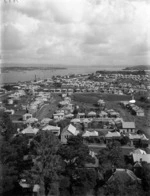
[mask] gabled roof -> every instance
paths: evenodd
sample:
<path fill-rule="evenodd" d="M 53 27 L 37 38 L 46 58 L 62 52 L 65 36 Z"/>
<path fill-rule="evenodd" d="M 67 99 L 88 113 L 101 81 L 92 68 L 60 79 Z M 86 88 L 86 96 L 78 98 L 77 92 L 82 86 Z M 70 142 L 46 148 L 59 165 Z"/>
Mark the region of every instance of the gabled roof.
<path fill-rule="evenodd" d="M 32 118 L 27 119 L 26 122 L 27 123 L 31 123 L 38 122 L 38 119 L 36 118 L 30 117 Z"/>
<path fill-rule="evenodd" d="M 135 128 L 135 122 L 124 122 L 123 120 L 122 124 L 122 128 Z"/>
<path fill-rule="evenodd" d="M 144 150 L 137 148 L 139 149 L 136 149 L 132 152 L 129 154 L 147 154 Z"/>
<path fill-rule="evenodd" d="M 141 160 L 144 161 L 148 163 L 150 163 L 150 154 L 133 154 L 133 161 L 135 162 L 139 161 L 138 162 Z"/>
<path fill-rule="evenodd" d="M 74 135 L 78 135 L 79 133 L 79 131 L 75 129 L 77 128 L 75 127 L 71 124 L 66 128 L 68 129 L 65 129 Z"/>
<path fill-rule="evenodd" d="M 88 113 L 88 116 L 96 116 L 96 112 L 95 112 L 92 111 Z"/>
<path fill-rule="evenodd" d="M 54 130 L 58 130 L 59 132 L 60 128 L 60 127 L 49 125 L 45 126 L 42 130 L 44 131 L 48 130 L 49 131 Z"/>
<path fill-rule="evenodd" d="M 41 121 L 41 123 L 48 123 L 53 120 L 49 118 L 43 118 Z"/>
<path fill-rule="evenodd" d="M 95 131 L 90 132 L 92 131 L 87 131 L 81 136 L 85 137 L 96 136 L 98 136 L 98 133 L 99 132 Z"/>
<path fill-rule="evenodd" d="M 25 134 L 38 134 L 36 133 L 40 130 L 37 128 L 33 128 L 30 126 L 29 125 L 26 129 L 22 130 L 22 133 Z"/>
<path fill-rule="evenodd" d="M 116 137 L 120 137 L 122 135 L 120 133 L 116 131 L 117 132 L 109 132 L 104 136 L 107 138 Z"/>
<path fill-rule="evenodd" d="M 129 134 L 129 139 L 137 139 L 146 140 L 150 140 L 144 135 L 146 134 Z"/>
<path fill-rule="evenodd" d="M 130 181 L 128 180 L 133 180 L 131 181 L 136 182 L 136 181 L 140 182 L 142 181 L 138 178 L 137 177 L 132 171 L 127 169 L 122 169 L 123 168 L 119 169 L 116 169 L 116 170 L 111 176 L 108 180 L 108 183 L 113 181 L 115 180 L 119 180 L 119 181 L 124 183 Z"/>
<path fill-rule="evenodd" d="M 80 123 L 80 119 L 76 118 L 75 118 L 71 120 L 71 122 L 76 123 Z"/>

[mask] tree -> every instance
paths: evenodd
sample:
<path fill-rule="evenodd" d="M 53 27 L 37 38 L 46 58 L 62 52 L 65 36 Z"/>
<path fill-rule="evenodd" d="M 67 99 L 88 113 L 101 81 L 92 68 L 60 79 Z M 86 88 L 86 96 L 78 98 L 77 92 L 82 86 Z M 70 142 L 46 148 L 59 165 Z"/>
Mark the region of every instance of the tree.
<path fill-rule="evenodd" d="M 5 139 L 4 137 L 2 142 L 1 140 L 1 158 L 2 172 L 1 176 L 2 176 L 1 188 L 1 192 L 4 196 L 4 194 L 9 195 L 13 194 L 16 188 L 17 183 L 18 185 L 18 180 L 21 172 L 24 170 L 23 157 L 24 155 L 27 151 L 27 140 L 21 136 L 17 137 L 16 137 L 9 139 L 11 140 L 3 140 Z"/>
<path fill-rule="evenodd" d="M 131 181 L 124 183 L 120 182 L 119 179 L 117 180 L 110 182 L 112 183 L 107 183 L 104 187 L 104 195 L 111 196 L 131 196 L 129 195 L 137 196 L 141 196 L 145 195 L 145 194 L 140 185 L 136 183 L 131 182 Z"/>
<path fill-rule="evenodd" d="M 61 130 L 70 124 L 70 120 L 69 119 L 65 119 L 60 121 L 59 120 L 58 125 L 61 129 Z"/>
<path fill-rule="evenodd" d="M 7 113 L 3 113 L 1 116 L 0 121 L 1 133 L 5 138 L 5 140 L 9 140 L 12 136 L 15 132 L 16 134 L 16 129 L 11 120 L 9 115 Z"/>
<path fill-rule="evenodd" d="M 145 192 L 150 193 L 150 164 L 145 162 L 143 162 L 142 165 L 142 176 L 141 177 L 142 181 L 142 185 Z"/>
<path fill-rule="evenodd" d="M 130 140 L 129 141 L 129 137 L 125 136 L 122 136 L 120 141 L 122 145 L 126 145 Z"/>
<path fill-rule="evenodd" d="M 0 140 L 1 156 L 1 160 L 0 164 L 1 168 L 1 180 L 0 184 L 1 184 L 0 190 L 0 194 L 5 195 L 16 195 L 18 194 L 14 191 L 19 189 L 17 189 L 19 177 L 24 168 L 23 156 L 28 153 L 28 140 L 29 139 L 24 136 L 20 135 L 16 136 L 14 135 L 15 131 L 14 125 L 11 121 L 11 120 L 7 114 L 3 113 L 1 116 L 0 126 L 1 126 Z"/>
<path fill-rule="evenodd" d="M 81 193 L 79 194 L 83 195 L 90 189 L 91 189 L 95 186 L 96 180 L 96 175 L 95 170 L 90 170 L 85 167 L 85 164 L 88 163 L 94 163 L 95 161 L 89 154 L 89 150 L 87 146 L 84 143 L 83 145 L 83 140 L 81 136 L 71 136 L 73 137 L 69 137 L 67 144 L 68 145 L 61 145 L 58 151 L 58 153 L 62 158 L 64 162 L 65 166 L 65 170 L 63 173 L 63 175 L 67 177 L 69 179 L 70 183 L 68 183 L 68 188 L 70 195 L 77 194 Z"/>
<path fill-rule="evenodd" d="M 42 187 L 44 193 L 42 194 L 48 195 L 50 190 L 52 187 L 52 183 L 54 183 L 58 184 L 59 179 L 59 175 L 62 169 L 61 161 L 61 157 L 57 154 L 56 155 L 59 146 L 59 142 L 58 140 L 53 133 L 47 132 L 40 132 L 34 139 L 31 144 L 32 152 L 34 152 L 35 158 L 34 166 L 32 168 L 30 172 L 32 173 L 32 175 L 34 182 L 39 182 L 41 187 Z"/>
<path fill-rule="evenodd" d="M 11 146 L 9 142 L 3 141 L 2 140 L 1 149 L 1 165 L 2 169 L 1 174 L 2 178 L 1 179 L 1 194 L 3 194 L 14 189 L 15 185 L 16 182 L 18 177 L 17 164 L 17 154 L 13 146 Z"/>
<path fill-rule="evenodd" d="M 103 174 L 107 171 L 111 169 L 112 165 L 116 165 L 115 166 L 120 168 L 124 168 L 125 166 L 124 156 L 122 155 L 122 151 L 120 147 L 120 142 L 115 141 L 107 144 L 107 148 L 100 150 L 97 156 L 98 156 L 100 167 Z"/>

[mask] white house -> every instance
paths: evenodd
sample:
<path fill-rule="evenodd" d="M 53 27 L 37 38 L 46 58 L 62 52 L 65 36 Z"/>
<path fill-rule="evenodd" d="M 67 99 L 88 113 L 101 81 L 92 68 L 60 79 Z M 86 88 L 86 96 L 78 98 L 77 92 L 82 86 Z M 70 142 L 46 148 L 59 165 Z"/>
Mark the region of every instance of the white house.
<path fill-rule="evenodd" d="M 57 136 L 61 135 L 60 134 L 60 127 L 56 126 L 48 125 L 46 126 L 41 130 L 46 131 L 50 131 Z"/>

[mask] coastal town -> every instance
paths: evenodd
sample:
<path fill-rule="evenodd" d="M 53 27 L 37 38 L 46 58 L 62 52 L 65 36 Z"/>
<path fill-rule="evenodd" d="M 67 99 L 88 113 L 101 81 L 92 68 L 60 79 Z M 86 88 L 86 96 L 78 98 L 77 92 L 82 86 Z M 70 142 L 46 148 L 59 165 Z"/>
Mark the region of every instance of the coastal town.
<path fill-rule="evenodd" d="M 33 175 L 29 177 L 29 173 L 31 174 L 32 168 L 39 163 L 40 154 L 34 152 L 38 149 L 45 151 L 57 147 L 57 150 L 51 152 L 52 154 L 59 155 L 66 165 L 66 169 L 66 173 L 58 171 L 63 180 L 50 179 L 50 186 L 47 195 L 74 195 L 68 192 L 68 191 L 85 191 L 81 195 L 106 195 L 106 190 L 114 183 L 117 183 L 121 179 L 124 184 L 131 182 L 132 185 L 140 187 L 137 195 L 149 193 L 150 178 L 147 175 L 146 170 L 149 166 L 150 162 L 150 125 L 149 120 L 150 114 L 149 106 L 150 108 L 150 78 L 147 71 L 122 71 L 118 72 L 108 71 L 99 71 L 89 74 L 73 74 L 62 76 L 54 76 L 50 78 L 42 80 L 37 79 L 37 75 L 32 81 L 3 84 L 0 89 L 1 103 L 0 101 L 1 123 L 1 140 L 7 136 L 14 140 L 20 137 L 22 142 L 26 141 L 24 145 L 25 150 L 19 160 L 23 166 L 18 174 L 17 179 L 18 185 L 25 195 L 30 195 L 32 185 L 36 193 L 40 195 L 41 187 L 40 182 L 35 181 Z M 78 172 L 82 169 L 93 173 L 97 176 L 94 185 L 86 178 L 89 190 L 86 194 L 86 186 L 81 187 L 76 183 L 78 182 L 84 183 L 84 181 Z M 45 143 L 44 149 L 41 143 L 37 139 L 43 134 L 50 134 L 47 138 L 52 137 L 54 141 L 44 140 L 43 141 L 52 143 L 50 144 Z M 7 125 L 7 121 L 11 122 L 13 129 L 13 133 L 8 134 Z M 68 177 L 68 174 L 72 188 L 68 185 L 62 185 L 63 181 Z M 86 158 L 83 165 L 79 162 L 87 156 L 94 160 L 90 162 Z M 51 171 L 57 173 L 53 159 Z M 72 163 L 72 169 L 71 175 L 67 169 Z M 117 190 L 116 185 L 114 189 L 111 187 L 110 191 L 120 190 L 121 185 Z M 41 148 L 35 146 L 35 141 L 41 145 Z M 52 160 L 47 157 L 45 165 Z M 43 176 L 46 169 L 43 165 Z M 74 149 L 78 147 L 78 152 Z M 85 190 L 79 190 L 79 187 Z M 55 140 L 58 140 L 56 145 Z M 36 177 L 42 174 L 37 174 Z M 49 145 L 52 147 L 45 147 Z"/>
<path fill-rule="evenodd" d="M 0 67 L 0 196 L 150 196 L 150 39 L 150 0 L 1 0 L 0 5 L 1 12 Z"/>

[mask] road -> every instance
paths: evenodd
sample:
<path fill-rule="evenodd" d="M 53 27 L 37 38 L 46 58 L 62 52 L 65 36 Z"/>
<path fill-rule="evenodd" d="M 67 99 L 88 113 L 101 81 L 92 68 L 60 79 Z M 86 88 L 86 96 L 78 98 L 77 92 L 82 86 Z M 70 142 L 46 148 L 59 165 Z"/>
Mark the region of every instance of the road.
<path fill-rule="evenodd" d="M 38 120 L 42 120 L 44 118 L 52 118 L 53 114 L 57 109 L 58 107 L 58 103 L 61 99 L 55 95 L 56 96 L 52 96 L 50 100 L 50 103 L 46 104 L 45 104 L 36 112 L 36 116 L 35 116 Z"/>

